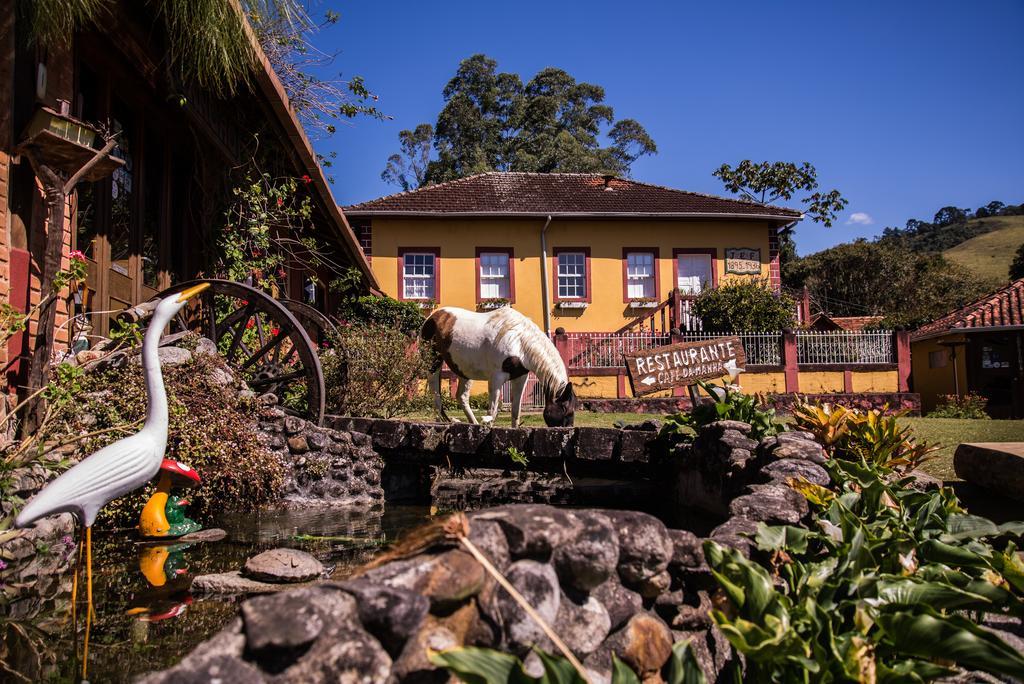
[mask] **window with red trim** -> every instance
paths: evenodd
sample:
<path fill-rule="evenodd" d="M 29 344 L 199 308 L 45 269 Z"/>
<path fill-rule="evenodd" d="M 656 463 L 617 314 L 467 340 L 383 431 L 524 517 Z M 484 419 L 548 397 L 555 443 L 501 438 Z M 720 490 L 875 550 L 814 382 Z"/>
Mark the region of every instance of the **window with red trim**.
<path fill-rule="evenodd" d="M 557 298 L 561 300 L 585 300 L 587 296 L 587 261 L 585 252 L 566 251 L 557 253 Z"/>
<path fill-rule="evenodd" d="M 510 254 L 506 251 L 487 251 L 479 253 L 479 265 L 478 278 L 479 296 L 480 300 L 495 299 L 512 299 L 511 261 Z"/>
<path fill-rule="evenodd" d="M 428 252 L 404 252 L 403 257 L 402 286 L 402 298 L 413 300 L 436 300 L 436 255 Z"/>
<path fill-rule="evenodd" d="M 656 297 L 656 258 L 654 252 L 644 251 L 626 253 L 626 293 L 628 299 L 652 299 Z"/>

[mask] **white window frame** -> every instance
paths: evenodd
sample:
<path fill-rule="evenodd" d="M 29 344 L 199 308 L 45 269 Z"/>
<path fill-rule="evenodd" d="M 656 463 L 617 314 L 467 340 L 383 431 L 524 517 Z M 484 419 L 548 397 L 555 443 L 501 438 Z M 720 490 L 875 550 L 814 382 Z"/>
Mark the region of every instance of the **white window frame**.
<path fill-rule="evenodd" d="M 657 287 L 656 280 L 656 259 L 654 253 L 649 251 L 627 252 L 626 259 L 626 275 L 627 281 L 626 286 L 628 299 L 651 299 L 656 298 Z"/>
<path fill-rule="evenodd" d="M 410 252 L 402 254 L 402 299 L 414 301 L 427 301 L 436 300 L 437 264 L 437 255 L 431 252 Z M 425 294 L 421 295 L 416 294 L 410 295 L 410 291 L 414 292 L 418 289 L 422 289 Z M 415 272 L 416 268 L 423 271 L 419 273 Z M 410 264 L 410 257 L 414 258 Z M 420 258 L 429 258 L 429 262 L 425 259 Z M 414 269 L 410 273 L 410 267 Z"/>
<path fill-rule="evenodd" d="M 585 301 L 588 295 L 587 288 L 587 262 L 586 253 L 581 251 L 563 251 L 556 254 L 557 290 L 557 300 Z M 563 261 L 564 257 L 573 257 L 573 264 L 565 263 L 563 268 Z M 571 289 L 574 293 L 577 290 L 583 294 L 563 294 Z M 569 267 L 573 268 L 571 273 Z"/>
<path fill-rule="evenodd" d="M 511 301 L 512 297 L 511 272 L 511 255 L 504 251 L 493 251 L 489 252 L 481 252 L 479 256 L 479 269 L 478 273 L 479 295 L 481 300 L 498 299 L 506 299 Z"/>
<path fill-rule="evenodd" d="M 678 253 L 676 256 L 676 286 L 681 294 L 686 295 L 697 295 L 704 290 L 713 287 L 714 281 L 714 259 L 710 254 L 698 253 Z M 691 259 L 697 257 L 706 260 L 707 266 L 707 278 L 698 284 L 695 290 L 691 283 L 683 284 L 682 280 L 683 276 L 682 261 L 684 258 Z M 692 278 L 695 276 L 684 276 L 687 278 Z"/>

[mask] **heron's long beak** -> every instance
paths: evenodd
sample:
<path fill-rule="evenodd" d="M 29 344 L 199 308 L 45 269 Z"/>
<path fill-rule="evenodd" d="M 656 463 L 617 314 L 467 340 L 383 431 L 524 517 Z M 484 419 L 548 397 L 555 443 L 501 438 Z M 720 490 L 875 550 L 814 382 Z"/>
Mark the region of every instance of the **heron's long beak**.
<path fill-rule="evenodd" d="M 180 293 L 177 302 L 185 302 L 210 287 L 210 283 L 201 283 L 185 290 Z"/>

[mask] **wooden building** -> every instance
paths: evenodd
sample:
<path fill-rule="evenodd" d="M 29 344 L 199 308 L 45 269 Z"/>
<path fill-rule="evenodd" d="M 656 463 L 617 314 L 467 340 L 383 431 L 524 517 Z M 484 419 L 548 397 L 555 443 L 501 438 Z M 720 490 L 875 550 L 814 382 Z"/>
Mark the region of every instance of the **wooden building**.
<path fill-rule="evenodd" d="M 69 36 L 66 44 L 43 49 L 34 45 L 15 11 L 0 12 L 0 301 L 24 313 L 38 300 L 46 220 L 43 187 L 22 151 L 27 128 L 43 107 L 91 124 L 104 124 L 119 132 L 113 154 L 124 162 L 104 178 L 78 184 L 64 205 L 64 265 L 73 249 L 81 251 L 88 258 L 89 277 L 77 292 L 63 292 L 57 305 L 56 348 L 68 345 L 68 316 L 86 313 L 96 334 L 108 332 L 111 313 L 144 300 L 173 283 L 205 274 L 214 249 L 213 226 L 222 218 L 233 172 L 258 153 L 273 149 L 274 173 L 304 179 L 303 190 L 311 195 L 316 236 L 333 250 L 333 262 L 360 269 L 365 287 L 375 287 L 374 276 L 356 238 L 337 205 L 310 144 L 278 78 L 258 46 L 259 65 L 249 83 L 230 99 L 221 99 L 170 74 L 166 39 L 147 6 L 123 0 L 109 16 L 103 31 L 88 31 Z M 24 362 L 31 354 L 32 334 L 17 334 L 0 352 L 9 388 L 23 384 Z M 310 287 L 310 275 L 293 263 L 286 274 L 283 295 L 314 302 L 320 310 L 331 311 L 330 294 Z"/>
<path fill-rule="evenodd" d="M 987 412 L 994 418 L 1024 418 L 1024 279 L 1019 279 L 991 294 L 917 329 L 911 336 L 912 376 L 914 390 L 921 394 L 922 408 L 926 412 L 934 408 L 942 396 L 972 393 L 984 396 L 987 400 Z"/>

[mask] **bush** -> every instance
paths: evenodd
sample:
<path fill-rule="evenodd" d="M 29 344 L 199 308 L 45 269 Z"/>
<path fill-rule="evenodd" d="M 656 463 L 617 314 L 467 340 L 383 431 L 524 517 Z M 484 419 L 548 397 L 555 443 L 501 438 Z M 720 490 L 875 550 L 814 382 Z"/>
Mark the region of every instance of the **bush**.
<path fill-rule="evenodd" d="M 338 309 L 338 316 L 343 319 L 343 324 L 352 325 L 386 326 L 407 334 L 418 333 L 425 318 L 418 304 L 414 302 L 402 302 L 389 297 L 366 295 L 344 300 Z"/>
<path fill-rule="evenodd" d="M 423 408 L 424 397 L 419 384 L 428 376 L 433 356 L 429 345 L 391 325 L 367 324 L 344 326 L 328 340 L 329 349 L 320 355 L 327 391 L 326 401 L 330 411 L 345 415 L 389 418 L 405 414 Z"/>
<path fill-rule="evenodd" d="M 197 471 L 202 478 L 202 484 L 188 492 L 188 516 L 194 519 L 207 522 L 230 505 L 248 509 L 268 503 L 277 498 L 283 485 L 283 466 L 276 455 L 259 443 L 256 407 L 253 401 L 240 401 L 233 390 L 216 384 L 209 377 L 214 368 L 227 369 L 219 357 L 196 355 L 191 362 L 163 369 L 169 404 L 170 421 L 167 457 L 182 461 Z M 122 432 L 108 432 L 83 440 L 78 446 L 75 458 L 80 459 L 137 430 L 146 410 L 146 398 L 141 367 L 134 362 L 120 368 L 77 376 L 75 401 L 64 402 L 47 432 L 52 438 L 66 439 L 68 435 L 91 433 L 110 428 L 132 426 Z M 104 526 L 134 527 L 145 501 L 152 494 L 152 485 L 114 501 L 102 509 L 98 522 Z"/>
<path fill-rule="evenodd" d="M 715 332 L 756 331 L 777 331 L 791 328 L 794 324 L 795 301 L 787 295 L 773 291 L 765 281 L 744 280 L 726 283 L 720 287 L 707 289 L 700 293 L 694 303 L 694 312 L 700 318 L 704 331 Z"/>
<path fill-rule="evenodd" d="M 989 419 L 990 417 L 985 411 L 987 400 L 984 396 L 969 393 L 961 397 L 956 395 L 944 395 L 940 397 L 937 407 L 929 413 L 927 417 L 938 418 L 971 419 Z"/>

